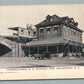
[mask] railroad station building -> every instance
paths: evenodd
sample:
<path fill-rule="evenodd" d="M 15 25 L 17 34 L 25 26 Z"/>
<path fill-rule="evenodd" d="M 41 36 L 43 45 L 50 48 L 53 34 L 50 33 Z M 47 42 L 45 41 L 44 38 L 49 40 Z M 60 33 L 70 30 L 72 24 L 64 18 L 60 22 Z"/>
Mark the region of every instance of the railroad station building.
<path fill-rule="evenodd" d="M 76 22 L 75 23 L 74 18 L 69 18 L 68 16 L 62 17 L 56 16 L 58 15 L 52 15 L 54 16 L 47 15 L 45 19 L 46 20 L 44 20 L 41 22 L 35 25 L 36 29 L 36 36 L 37 38 L 30 42 L 29 42 L 25 45 L 23 45 L 23 51 L 25 52 L 25 56 L 27 56 L 31 54 L 41 54 L 45 52 L 50 52 L 52 54 L 59 54 L 64 52 L 73 53 L 81 53 L 82 51 L 82 45 L 83 47 L 82 40 L 82 35 L 83 31 L 82 30 L 78 28 L 78 22 Z"/>

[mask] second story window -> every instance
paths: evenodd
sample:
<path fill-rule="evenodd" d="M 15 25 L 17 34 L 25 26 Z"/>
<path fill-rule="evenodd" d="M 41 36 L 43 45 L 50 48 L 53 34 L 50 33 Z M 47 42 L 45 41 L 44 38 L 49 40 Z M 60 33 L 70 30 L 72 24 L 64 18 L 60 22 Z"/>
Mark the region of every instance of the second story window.
<path fill-rule="evenodd" d="M 54 27 L 54 32 L 56 32 L 57 34 L 58 28 L 59 27 Z"/>
<path fill-rule="evenodd" d="M 36 36 L 36 32 L 34 30 L 33 35 L 34 36 Z"/>
<path fill-rule="evenodd" d="M 28 35 L 30 36 L 30 31 L 28 31 Z"/>
<path fill-rule="evenodd" d="M 74 32 L 74 36 L 76 36 L 76 32 Z"/>
<path fill-rule="evenodd" d="M 44 29 L 40 29 L 40 34 L 44 34 Z"/>
<path fill-rule="evenodd" d="M 21 31 L 22 35 L 24 31 L 23 30 L 22 28 Z"/>
<path fill-rule="evenodd" d="M 50 29 L 52 28 L 47 28 L 47 33 L 50 33 Z"/>
<path fill-rule="evenodd" d="M 75 31 L 71 31 L 71 35 L 76 36 L 76 32 Z"/>

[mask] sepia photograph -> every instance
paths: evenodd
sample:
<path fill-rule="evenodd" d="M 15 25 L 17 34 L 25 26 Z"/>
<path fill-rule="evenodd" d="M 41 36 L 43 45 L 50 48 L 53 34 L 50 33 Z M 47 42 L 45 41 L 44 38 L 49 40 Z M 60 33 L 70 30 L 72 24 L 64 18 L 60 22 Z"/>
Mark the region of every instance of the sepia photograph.
<path fill-rule="evenodd" d="M 0 6 L 0 80 L 9 80 L 28 79 L 54 79 L 73 78 L 84 78 L 83 72 L 84 68 L 84 20 L 83 22 L 84 16 L 84 4 L 66 4 L 68 5 L 62 4 L 64 5 L 32 5 L 12 6 Z"/>

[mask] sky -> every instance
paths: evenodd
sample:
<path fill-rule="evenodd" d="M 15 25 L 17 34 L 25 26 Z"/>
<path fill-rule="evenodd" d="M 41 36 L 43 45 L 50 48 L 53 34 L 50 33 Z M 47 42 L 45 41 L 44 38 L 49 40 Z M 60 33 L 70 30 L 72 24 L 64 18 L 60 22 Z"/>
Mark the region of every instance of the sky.
<path fill-rule="evenodd" d="M 35 25 L 44 20 L 47 15 L 53 15 L 55 14 L 61 17 L 66 16 L 71 17 L 69 18 L 73 17 L 75 21 L 79 23 L 79 26 L 78 27 L 83 30 L 84 30 L 83 25 L 84 27 L 84 20 L 83 22 L 84 16 L 84 4 L 69 4 L 59 5 L 55 4 L 57 5 L 30 5 L 14 6 L 0 6 L 0 35 L 7 35 L 9 34 L 9 30 L 6 28 L 13 27 L 18 27 L 16 26 L 22 27 L 26 27 L 27 24 L 31 24 Z M 84 38 L 84 33 L 83 36 Z M 84 44 L 84 39 L 83 42 Z"/>

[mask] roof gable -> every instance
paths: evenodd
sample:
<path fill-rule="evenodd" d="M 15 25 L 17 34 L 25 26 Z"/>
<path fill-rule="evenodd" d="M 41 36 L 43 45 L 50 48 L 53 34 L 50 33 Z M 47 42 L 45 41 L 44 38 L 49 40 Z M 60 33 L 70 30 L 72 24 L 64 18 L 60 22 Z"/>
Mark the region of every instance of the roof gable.
<path fill-rule="evenodd" d="M 54 16 L 47 15 L 45 20 L 34 26 L 38 27 L 36 28 L 42 27 L 51 26 L 59 24 L 63 24 L 70 27 L 71 28 L 72 28 L 78 31 L 83 32 L 83 31 L 78 28 L 78 22 L 75 22 L 73 18 L 69 18 L 68 16 L 62 17 L 56 16 L 58 15 L 52 15 Z"/>
<path fill-rule="evenodd" d="M 49 25 L 57 24 L 61 22 L 61 20 L 59 16 L 55 15 L 52 16 L 48 15 L 47 15 L 45 20 L 34 26 L 39 27 L 41 27 Z"/>

